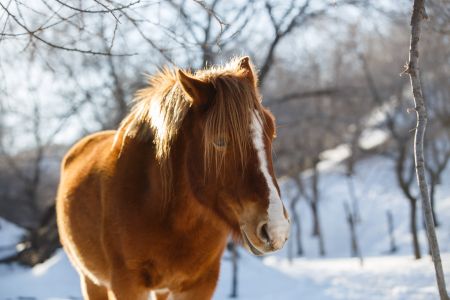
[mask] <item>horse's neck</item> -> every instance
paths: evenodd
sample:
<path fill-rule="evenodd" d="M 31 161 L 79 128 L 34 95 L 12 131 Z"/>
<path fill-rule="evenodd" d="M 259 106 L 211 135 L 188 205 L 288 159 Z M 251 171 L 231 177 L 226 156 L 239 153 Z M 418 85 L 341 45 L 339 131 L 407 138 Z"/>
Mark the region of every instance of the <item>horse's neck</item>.
<path fill-rule="evenodd" d="M 184 231 L 195 228 L 202 228 L 206 231 L 211 231 L 217 234 L 226 234 L 228 229 L 224 222 L 208 207 L 196 198 L 190 184 L 186 169 L 187 165 L 187 159 L 184 147 L 175 147 L 170 159 L 171 174 L 172 178 L 170 185 L 171 193 L 167 198 L 164 192 L 164 181 L 160 168 L 160 164 L 156 160 L 154 153 L 154 148 L 151 141 L 144 141 L 128 140 L 121 152 L 122 159 L 129 161 L 121 171 L 134 174 L 142 174 L 139 176 L 147 176 L 146 180 L 139 182 L 146 182 L 147 187 L 138 186 L 138 190 L 144 190 L 150 187 L 151 192 L 146 200 L 145 208 L 152 212 L 158 212 L 159 216 L 166 216 L 166 219 L 173 225 L 175 230 Z M 137 168 L 143 171 L 131 172 L 126 168 Z"/>
<path fill-rule="evenodd" d="M 174 195 L 170 198 L 171 203 L 169 205 L 177 212 L 173 215 L 179 220 L 177 223 L 184 227 L 189 227 L 196 228 L 204 226 L 207 231 L 213 229 L 218 235 L 219 231 L 228 232 L 228 229 L 224 222 L 213 212 L 212 208 L 208 207 L 197 198 L 192 188 L 188 177 L 187 166 L 187 159 L 190 159 L 183 153 L 176 153 L 175 151 L 174 155 L 176 159 L 172 160 L 173 170 L 173 187 Z"/>

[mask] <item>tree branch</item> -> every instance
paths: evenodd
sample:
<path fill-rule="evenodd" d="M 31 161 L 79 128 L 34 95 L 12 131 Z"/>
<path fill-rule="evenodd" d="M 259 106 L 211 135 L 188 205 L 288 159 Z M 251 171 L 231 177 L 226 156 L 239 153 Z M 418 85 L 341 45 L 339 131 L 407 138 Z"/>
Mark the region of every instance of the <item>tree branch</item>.
<path fill-rule="evenodd" d="M 30 41 L 34 39 L 48 46 L 56 49 L 63 50 L 71 52 L 76 52 L 84 54 L 96 55 L 109 56 L 113 55 L 114 56 L 130 56 L 135 55 L 135 53 L 129 54 L 123 53 L 125 54 L 119 54 L 121 53 L 115 54 L 110 52 L 104 52 L 92 50 L 76 48 L 77 47 L 69 47 L 57 44 L 47 40 L 40 36 L 38 33 L 43 31 L 43 27 L 41 26 L 35 30 L 30 29 L 23 21 L 19 20 L 19 17 L 12 13 L 11 10 L 0 2 L 0 7 L 6 12 L 8 16 L 12 18 L 16 24 L 26 32 L 25 34 L 29 35 Z M 10 36 L 16 36 L 19 34 L 7 34 Z M 21 16 L 20 9 L 19 11 L 19 16 Z M 6 36 L 3 33 L 2 36 Z"/>
<path fill-rule="evenodd" d="M 281 105 L 287 102 L 308 98 L 334 95 L 340 91 L 340 89 L 333 87 L 328 87 L 330 88 L 326 88 L 308 91 L 290 93 L 276 98 L 270 98 L 270 101 L 266 102 L 265 104 L 269 106 Z"/>

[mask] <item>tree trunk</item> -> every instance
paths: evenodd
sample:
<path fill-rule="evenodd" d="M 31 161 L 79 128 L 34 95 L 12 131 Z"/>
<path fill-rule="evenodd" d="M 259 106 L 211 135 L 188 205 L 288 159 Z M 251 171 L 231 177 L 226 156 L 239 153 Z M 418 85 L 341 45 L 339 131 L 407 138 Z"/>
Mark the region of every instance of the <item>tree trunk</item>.
<path fill-rule="evenodd" d="M 230 251 L 232 264 L 232 285 L 231 289 L 230 298 L 237 298 L 238 296 L 238 253 L 236 245 L 232 240 L 228 245 L 228 250 Z"/>
<path fill-rule="evenodd" d="M 346 215 L 346 220 L 349 226 L 350 236 L 351 252 L 351 256 L 354 257 L 358 257 L 360 256 L 358 244 L 357 239 L 355 224 L 355 213 L 351 211 L 350 206 L 347 202 L 344 202 L 344 208 Z"/>
<path fill-rule="evenodd" d="M 430 185 L 430 196 L 431 208 L 434 224 L 435 227 L 439 227 L 440 224 L 439 223 L 436 215 L 435 208 L 435 190 L 437 182 L 437 180 L 433 180 L 432 178 L 431 182 L 432 181 Z M 426 226 L 425 227 L 426 229 Z"/>
<path fill-rule="evenodd" d="M 325 256 L 325 249 L 323 237 L 321 229 L 319 212 L 317 202 L 312 202 L 311 205 L 310 205 L 313 217 L 313 230 L 312 235 L 316 237 L 317 237 L 318 241 L 319 249 L 319 255 L 321 256 Z"/>
<path fill-rule="evenodd" d="M 1 258 L 0 263 L 9 263 L 16 262 L 23 265 L 32 266 L 45 261 L 52 256 L 57 249 L 61 246 L 59 242 L 59 237 L 57 229 L 56 221 L 55 206 L 51 206 L 44 215 L 38 228 L 28 232 L 21 244 L 20 245 L 24 247 L 20 251 L 9 257 Z"/>
<path fill-rule="evenodd" d="M 421 258 L 421 254 L 418 237 L 417 228 L 417 222 L 416 218 L 417 214 L 417 206 L 415 201 L 410 201 L 410 229 L 412 236 L 412 243 L 414 255 L 416 259 L 420 259 Z"/>
<path fill-rule="evenodd" d="M 319 232 L 318 238 L 319 248 L 319 255 L 323 257 L 324 256 L 326 255 L 325 247 L 324 242 L 323 236 L 320 230 Z"/>
<path fill-rule="evenodd" d="M 297 250 L 296 252 L 297 256 L 303 256 L 304 252 L 302 243 L 301 234 L 301 228 L 300 219 L 297 217 L 295 217 L 294 224 L 296 228 L 296 242 Z"/>
<path fill-rule="evenodd" d="M 385 213 L 387 213 L 388 231 L 390 239 L 390 248 L 389 252 L 392 253 L 393 253 L 397 252 L 397 248 L 395 240 L 394 231 L 394 223 L 393 216 L 390 210 Z"/>
<path fill-rule="evenodd" d="M 303 256 L 304 252 L 302 243 L 301 224 L 301 219 L 299 214 L 297 210 L 297 203 L 299 202 L 302 188 L 302 184 L 299 178 L 297 177 L 296 176 L 294 180 L 296 184 L 298 189 L 298 193 L 291 199 L 291 205 L 290 205 L 294 230 L 293 235 L 292 235 L 295 240 L 296 250 L 296 256 Z M 293 248 L 294 243 L 292 241 L 291 244 Z M 293 254 L 292 252 L 291 255 Z"/>
<path fill-rule="evenodd" d="M 430 180 L 429 185 L 430 187 L 429 192 L 430 197 L 431 209 L 433 217 L 434 225 L 436 228 L 439 227 L 439 222 L 438 224 L 437 216 L 435 210 L 435 192 L 437 183 L 437 179 L 435 178 L 435 174 L 434 174 L 431 172 L 429 172 L 429 176 Z M 426 228 L 426 225 L 425 214 L 423 217 L 423 228 L 427 229 Z M 430 254 L 431 256 L 431 252 L 429 252 Z"/>
<path fill-rule="evenodd" d="M 319 219 L 317 203 L 315 202 L 313 202 L 310 204 L 312 216 L 312 230 L 311 235 L 314 237 L 318 237 L 320 234 L 320 223 Z"/>
<path fill-rule="evenodd" d="M 319 189 L 318 187 L 319 179 L 318 162 L 321 160 L 317 159 L 314 163 L 313 171 L 312 184 L 312 197 L 310 205 L 312 211 L 313 219 L 313 224 L 312 235 L 318 238 L 319 250 L 319 256 L 325 256 L 325 249 L 323 236 L 321 228 L 320 220 L 319 207 Z"/>
<path fill-rule="evenodd" d="M 319 196 L 318 184 L 319 176 L 317 167 L 317 163 L 314 163 L 312 180 L 311 184 L 312 190 L 312 199 L 310 199 L 310 204 L 312 212 L 313 220 L 312 232 L 312 236 L 318 237 L 321 234 L 320 223 L 318 208 Z"/>
<path fill-rule="evenodd" d="M 399 153 L 396 162 L 396 175 L 399 186 L 409 203 L 410 207 L 410 230 L 412 237 L 412 249 L 414 253 L 415 258 L 418 259 L 420 258 L 420 246 L 419 241 L 417 237 L 417 223 L 416 219 L 417 211 L 417 200 L 416 196 L 412 194 L 412 186 L 414 178 L 414 171 L 412 163 L 411 166 L 411 171 L 406 167 L 408 159 L 408 144 L 404 141 L 397 141 L 397 145 Z M 405 169 L 407 169 L 407 175 L 405 175 Z"/>
<path fill-rule="evenodd" d="M 409 63 L 406 71 L 409 75 L 414 97 L 417 120 L 417 124 L 414 141 L 415 143 L 414 151 L 415 157 L 416 173 L 422 201 L 422 205 L 425 216 L 427 230 L 427 234 L 434 264 L 438 288 L 441 300 L 449 300 L 446 288 L 445 279 L 442 266 L 439 247 L 435 230 L 427 183 L 425 173 L 425 164 L 423 151 L 424 137 L 427 121 L 427 113 L 425 101 L 423 97 L 420 78 L 418 62 L 419 58 L 419 53 L 420 25 L 422 20 L 427 18 L 425 7 L 424 0 L 414 0 L 413 10 L 411 18 L 411 34 L 409 56 Z"/>
<path fill-rule="evenodd" d="M 296 255 L 298 256 L 302 256 L 304 252 L 303 249 L 301 235 L 301 228 L 300 219 L 297 211 L 296 210 L 296 200 L 291 206 L 291 211 L 294 228 L 294 236 L 296 248 Z"/>
<path fill-rule="evenodd" d="M 312 236 L 317 237 L 318 241 L 319 248 L 319 252 L 320 256 L 325 256 L 326 252 L 325 251 L 324 241 L 320 223 L 320 218 L 318 208 L 318 206 L 316 202 L 312 202 L 310 205 L 312 213 L 313 219 L 313 227 Z"/>
<path fill-rule="evenodd" d="M 354 220 L 356 223 L 360 223 L 362 221 L 361 220 L 358 197 L 356 195 L 355 187 L 353 179 L 353 174 L 352 176 L 351 174 L 347 176 L 347 182 L 350 196 L 352 205 Z"/>
<path fill-rule="evenodd" d="M 292 263 L 294 256 L 294 248 L 293 250 L 294 246 L 294 244 L 291 240 L 291 242 L 287 243 L 287 257 L 289 262 Z"/>

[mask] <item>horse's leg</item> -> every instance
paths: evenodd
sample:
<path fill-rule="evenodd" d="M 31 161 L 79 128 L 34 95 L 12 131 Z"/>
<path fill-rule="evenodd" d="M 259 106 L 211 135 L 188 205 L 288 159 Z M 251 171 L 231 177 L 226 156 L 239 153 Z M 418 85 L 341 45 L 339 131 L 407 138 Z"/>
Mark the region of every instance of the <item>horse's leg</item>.
<path fill-rule="evenodd" d="M 138 280 L 136 278 L 133 273 L 123 272 L 114 272 L 112 277 L 110 293 L 110 300 L 147 300 L 149 296 L 149 290 L 144 287 L 137 284 Z"/>
<path fill-rule="evenodd" d="M 93 282 L 86 276 L 81 275 L 81 285 L 83 296 L 85 300 L 108 300 L 108 293 L 106 288 L 98 285 Z"/>
<path fill-rule="evenodd" d="M 166 291 L 162 292 L 153 292 L 154 296 L 154 299 L 159 300 L 169 300 L 170 293 L 169 291 Z"/>
<path fill-rule="evenodd" d="M 167 299 L 174 300 L 190 300 L 194 299 L 199 300 L 211 300 L 214 293 L 216 285 L 216 282 L 208 282 L 207 284 L 205 283 L 200 284 L 202 285 L 193 286 L 191 289 L 181 292 L 172 293 L 170 297 Z"/>
<path fill-rule="evenodd" d="M 212 269 L 195 284 L 188 289 L 184 291 L 180 292 L 175 292 L 171 293 L 168 299 L 173 300 L 189 300 L 193 299 L 200 300 L 208 300 L 212 299 L 217 283 L 219 272 L 219 266 L 216 268 Z"/>
<path fill-rule="evenodd" d="M 169 300 L 170 292 L 161 292 L 151 291 L 149 300 Z"/>

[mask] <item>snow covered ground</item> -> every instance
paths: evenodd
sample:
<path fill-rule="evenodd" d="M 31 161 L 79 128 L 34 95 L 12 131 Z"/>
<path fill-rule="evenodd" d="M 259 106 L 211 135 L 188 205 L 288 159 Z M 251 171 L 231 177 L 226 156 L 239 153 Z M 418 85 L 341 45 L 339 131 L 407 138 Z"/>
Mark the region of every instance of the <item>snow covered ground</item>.
<path fill-rule="evenodd" d="M 435 284 L 434 269 L 430 257 L 416 261 L 410 256 L 381 256 L 379 257 L 371 257 L 365 260 L 362 267 L 359 260 L 346 258 L 334 259 L 297 259 L 292 263 L 271 257 L 266 259 L 265 263 L 279 270 L 291 277 L 299 280 L 299 283 L 302 287 L 296 297 L 282 297 L 278 299 L 307 299 L 318 300 L 331 299 L 354 300 L 366 299 L 411 300 L 439 299 Z M 450 281 L 450 254 L 446 253 L 442 257 L 446 274 L 446 281 Z"/>
<path fill-rule="evenodd" d="M 324 169 L 320 184 L 321 200 L 320 210 L 327 254 L 326 258 L 318 258 L 317 253 L 317 242 L 311 235 L 311 217 L 309 209 L 303 201 L 298 204 L 301 219 L 305 257 L 296 258 L 291 262 L 286 258 L 289 245 L 277 254 L 261 259 L 252 256 L 240 249 L 241 257 L 239 267 L 239 300 L 295 299 L 316 300 L 338 299 L 373 300 L 383 299 L 396 300 L 419 300 L 438 299 L 431 259 L 427 256 L 417 261 L 412 258 L 408 218 L 408 204 L 396 186 L 392 163 L 382 156 L 375 156 L 358 163 L 353 180 L 359 202 L 361 221 L 358 230 L 364 262 L 362 267 L 358 259 L 349 258 L 350 248 L 350 238 L 344 213 L 343 202 L 349 199 L 348 182 L 340 165 L 333 165 Z M 0 265 L 0 299 L 81 299 L 78 277 L 63 252 L 59 251 L 52 259 L 31 269 L 14 266 Z M 450 283 L 450 168 L 447 168 L 437 192 L 437 213 L 441 224 L 438 233 L 447 282 Z M 6 246 L 14 243 L 20 236 L 22 230 L 0 219 L 0 256 L 12 250 Z M 231 287 L 231 262 L 224 257 L 220 279 L 214 300 L 228 299 Z M 393 256 L 387 256 L 388 244 L 386 215 L 387 209 L 391 211 L 394 216 L 395 227 L 394 232 L 399 251 Z M 420 236 L 423 255 L 427 252 L 425 232 L 421 229 Z M 288 182 L 283 185 L 284 194 L 287 198 L 294 192 Z M 420 213 L 418 219 L 419 228 L 423 227 Z"/>
<path fill-rule="evenodd" d="M 431 261 L 428 257 L 416 262 L 411 256 L 381 257 L 372 257 L 365 260 L 362 267 L 358 260 L 348 258 L 330 259 L 309 259 L 303 258 L 297 259 L 292 263 L 274 256 L 267 258 L 263 261 L 244 253 L 240 264 L 239 283 L 239 300 L 272 300 L 276 299 L 287 300 L 306 299 L 304 300 L 351 299 L 427 300 L 438 299 L 434 281 L 434 273 Z M 45 263 L 32 269 L 27 269 L 15 266 L 0 266 L 0 299 L 81 299 L 78 276 L 61 250 L 55 256 Z M 218 287 L 214 299 L 219 300 L 229 299 L 231 284 L 231 267 L 229 262 L 224 260 Z M 450 282 L 450 254 L 446 253 L 443 257 L 448 282 Z"/>

